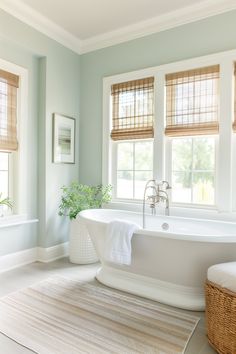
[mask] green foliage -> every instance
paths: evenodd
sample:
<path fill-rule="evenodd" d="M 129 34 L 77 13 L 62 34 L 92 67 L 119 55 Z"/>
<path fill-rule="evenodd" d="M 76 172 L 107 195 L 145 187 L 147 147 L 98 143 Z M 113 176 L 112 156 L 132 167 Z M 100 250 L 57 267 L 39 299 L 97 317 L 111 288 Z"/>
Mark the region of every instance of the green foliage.
<path fill-rule="evenodd" d="M 3 198 L 2 200 L 2 193 L 0 193 L 0 205 L 5 205 L 11 209 L 13 208 L 13 205 L 11 201 L 7 196 L 7 198 Z"/>
<path fill-rule="evenodd" d="M 198 183 L 207 182 L 212 180 L 212 172 L 214 169 L 214 143 L 208 138 L 199 138 L 195 139 L 189 138 L 185 138 L 187 139 L 175 140 L 173 147 L 173 170 L 177 178 L 176 181 L 177 183 L 181 183 L 184 188 L 191 188 L 192 183 L 196 184 Z M 193 182 L 192 179 L 192 170 L 193 172 Z"/>
<path fill-rule="evenodd" d="M 62 188 L 63 195 L 62 193 L 61 203 L 59 207 L 59 214 L 60 216 L 64 215 L 69 216 L 70 219 L 75 219 L 79 212 L 86 209 L 101 208 L 103 203 L 108 203 L 111 199 L 111 193 L 112 185 L 104 186 L 100 184 L 96 186 L 91 186 L 80 184 L 76 182 L 72 182 L 68 187 L 64 186 Z"/>

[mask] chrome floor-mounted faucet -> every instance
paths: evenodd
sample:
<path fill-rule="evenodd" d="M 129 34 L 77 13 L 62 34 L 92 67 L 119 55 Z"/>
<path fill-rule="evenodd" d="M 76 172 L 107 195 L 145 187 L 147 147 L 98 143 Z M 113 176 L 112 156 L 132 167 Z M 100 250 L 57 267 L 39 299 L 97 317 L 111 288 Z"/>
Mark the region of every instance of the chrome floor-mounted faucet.
<path fill-rule="evenodd" d="M 162 202 L 165 202 L 165 215 L 169 216 L 169 197 L 167 191 L 167 190 L 172 189 L 167 181 L 163 181 L 159 182 L 155 180 L 149 180 L 145 185 L 143 201 L 143 228 L 145 228 L 146 227 L 145 212 L 146 203 L 147 201 L 151 209 L 152 215 L 156 215 L 156 204 L 158 204 Z M 147 193 L 151 190 L 150 194 Z"/>

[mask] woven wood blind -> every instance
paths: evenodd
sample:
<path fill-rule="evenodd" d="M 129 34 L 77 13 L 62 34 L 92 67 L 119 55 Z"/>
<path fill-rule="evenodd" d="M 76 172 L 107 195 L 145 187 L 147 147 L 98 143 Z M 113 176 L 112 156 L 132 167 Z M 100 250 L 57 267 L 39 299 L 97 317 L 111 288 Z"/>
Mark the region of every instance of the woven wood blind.
<path fill-rule="evenodd" d="M 18 147 L 17 136 L 17 89 L 19 86 L 19 77 L 11 73 L 1 70 L 0 71 L 0 151 L 16 151 Z"/>
<path fill-rule="evenodd" d="M 219 94 L 219 65 L 186 71 L 166 75 L 166 125 L 165 134 L 169 136 L 181 136 L 194 135 L 217 134 L 219 130 L 218 118 Z"/>
<path fill-rule="evenodd" d="M 153 122 L 154 118 L 154 106 L 153 102 L 154 94 L 154 77 L 141 79 L 112 85 L 111 91 L 112 99 L 112 127 L 111 136 L 112 140 L 121 140 L 138 139 L 153 138 L 154 134 Z"/>

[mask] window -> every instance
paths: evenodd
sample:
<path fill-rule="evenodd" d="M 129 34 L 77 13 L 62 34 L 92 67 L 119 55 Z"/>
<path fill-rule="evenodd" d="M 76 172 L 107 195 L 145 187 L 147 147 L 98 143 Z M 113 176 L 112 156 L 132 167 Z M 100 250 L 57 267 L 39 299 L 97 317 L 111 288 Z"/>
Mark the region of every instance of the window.
<path fill-rule="evenodd" d="M 153 177 L 153 141 L 147 138 L 153 138 L 154 134 L 153 122 L 154 114 L 154 77 L 140 79 L 112 85 L 111 89 L 112 103 L 112 123 L 111 136 L 114 154 L 113 163 L 113 178 L 112 183 L 115 187 L 113 192 L 115 199 L 142 199 L 146 181 Z"/>
<path fill-rule="evenodd" d="M 154 107 L 153 103 L 154 85 L 154 77 L 144 79 L 131 81 L 123 83 L 112 85 L 111 92 L 113 105 L 112 120 L 112 127 L 111 136 L 112 140 L 142 139 L 147 138 L 152 138 L 154 135 L 153 127 Z"/>
<path fill-rule="evenodd" d="M 218 133 L 218 121 L 219 83 L 219 65 L 203 68 L 166 75 L 166 135 L 171 136 L 195 135 L 210 134 L 214 134 Z"/>
<path fill-rule="evenodd" d="M 9 154 L 7 153 L 0 152 L 0 182 L 1 180 L 0 187 L 0 198 L 3 199 L 9 197 Z M 6 212 L 7 208 L 6 206 L 1 206 L 0 211 L 0 216 L 4 213 Z"/>
<path fill-rule="evenodd" d="M 187 203 L 207 205 L 215 205 L 215 138 L 206 136 L 207 137 L 197 137 L 175 138 L 172 139 L 172 173 L 171 177 L 172 191 L 172 202 L 177 203 Z"/>
<path fill-rule="evenodd" d="M 184 203 L 206 205 L 215 205 L 215 138 L 206 136 L 209 134 L 218 134 L 218 122 L 219 90 L 219 65 L 203 68 L 166 75 L 166 124 L 165 135 L 172 137 L 172 156 L 171 167 L 172 203 Z M 192 137 L 195 135 L 201 135 L 204 137 Z M 184 138 L 173 138 L 173 137 L 186 137 Z"/>
<path fill-rule="evenodd" d="M 16 123 L 17 115 L 17 89 L 19 85 L 19 77 L 6 71 L 0 70 L 0 151 L 5 151 L 9 152 L 16 151 L 18 147 L 17 134 L 17 121 Z"/>
<path fill-rule="evenodd" d="M 144 185 L 149 178 L 168 181 L 172 188 L 168 193 L 170 197 L 170 204 L 178 208 L 192 206 L 189 215 L 205 216 L 205 212 L 201 212 L 194 209 L 215 209 L 219 212 L 236 212 L 236 197 L 234 181 L 236 177 L 236 133 L 236 104 L 236 50 L 228 52 L 220 53 L 200 58 L 194 58 L 180 62 L 166 64 L 130 73 L 104 78 L 104 135 L 103 158 L 103 183 L 113 183 L 113 200 L 120 203 L 125 198 L 127 206 L 130 200 L 136 201 L 142 198 Z M 142 124 L 148 121 L 143 137 L 134 132 L 140 119 Z M 138 87 L 139 77 L 147 77 L 145 90 Z M 136 206 L 129 206 L 133 210 L 139 210 L 140 206 L 138 202 Z M 138 165 L 139 156 L 145 163 Z M 206 216 L 211 216 L 212 210 Z M 143 109 L 136 108 L 143 105 Z M 177 213 L 181 215 L 181 208 Z M 140 153 L 144 154 L 143 160 Z M 147 130 L 150 135 L 146 136 Z"/>
<path fill-rule="evenodd" d="M 116 183 L 115 194 L 116 198 L 125 199 L 142 199 L 145 185 L 147 181 L 152 178 L 153 174 L 153 145 L 152 141 L 136 141 L 134 142 L 122 142 L 116 144 L 116 149 L 117 166 L 115 178 Z"/>
<path fill-rule="evenodd" d="M 6 198 L 12 196 L 12 186 L 10 172 L 10 155 L 17 151 L 18 147 L 17 132 L 17 89 L 19 85 L 19 77 L 16 75 L 6 71 L 0 70 L 0 192 L 1 198 Z M 9 209 L 5 206 L 1 208 L 1 213 L 6 213 Z"/>

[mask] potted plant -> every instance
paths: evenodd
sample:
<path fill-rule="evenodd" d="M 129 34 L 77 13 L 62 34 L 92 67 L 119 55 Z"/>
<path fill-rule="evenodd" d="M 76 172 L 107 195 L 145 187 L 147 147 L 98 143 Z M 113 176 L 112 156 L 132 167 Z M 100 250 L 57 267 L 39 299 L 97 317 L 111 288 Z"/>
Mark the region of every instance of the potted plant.
<path fill-rule="evenodd" d="M 6 206 L 11 209 L 13 208 L 13 205 L 11 201 L 8 197 L 4 198 L 2 197 L 2 193 L 0 193 L 0 215 L 1 217 L 4 216 L 4 206 Z"/>
<path fill-rule="evenodd" d="M 77 182 L 73 182 L 68 186 L 62 186 L 62 194 L 61 203 L 59 207 L 59 216 L 68 216 L 70 220 L 70 231 L 69 254 L 71 263 L 86 264 L 97 262 L 98 258 L 87 230 L 78 215 L 80 211 L 87 209 L 101 208 L 102 204 L 108 203 L 111 199 L 111 185 L 104 186 L 100 184 L 96 186 L 91 186 L 80 184 Z"/>

